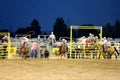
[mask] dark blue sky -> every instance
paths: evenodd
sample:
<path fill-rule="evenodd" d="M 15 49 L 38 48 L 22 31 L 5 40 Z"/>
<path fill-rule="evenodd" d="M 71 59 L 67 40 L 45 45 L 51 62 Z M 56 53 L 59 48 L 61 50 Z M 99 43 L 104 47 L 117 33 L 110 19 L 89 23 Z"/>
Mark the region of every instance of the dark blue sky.
<path fill-rule="evenodd" d="M 56 18 L 61 17 L 63 17 L 67 25 L 72 25 L 89 24 L 93 24 L 97 26 L 105 25 L 108 21 L 109 22 L 114 25 L 114 24 L 117 19 L 120 20 L 120 0 L 0 0 L 0 29 L 2 26 L 5 30 L 5 28 L 10 29 L 10 27 L 13 27 L 13 30 L 17 30 L 19 28 L 17 27 L 22 27 L 29 26 L 33 19 L 37 19 L 39 21 L 40 25 L 44 31 L 52 31 L 53 26 L 56 20 Z"/>

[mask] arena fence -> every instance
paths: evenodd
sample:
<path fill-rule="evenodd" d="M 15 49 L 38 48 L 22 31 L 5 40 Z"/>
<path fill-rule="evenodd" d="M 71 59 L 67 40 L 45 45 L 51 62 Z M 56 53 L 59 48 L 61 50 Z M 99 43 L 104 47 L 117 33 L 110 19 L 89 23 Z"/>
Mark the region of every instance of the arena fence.
<path fill-rule="evenodd" d="M 8 58 L 9 59 L 13 53 L 15 57 L 16 54 L 16 50 L 15 47 L 11 47 L 10 33 L 8 32 L 0 32 L 0 58 Z"/>
<path fill-rule="evenodd" d="M 70 46 L 69 48 L 69 50 L 67 54 L 67 58 L 72 58 L 76 59 L 77 58 L 88 58 L 86 59 L 98 58 L 99 51 L 97 51 L 99 50 L 92 45 L 94 44 L 84 44 L 77 42 L 76 44 L 75 41 L 72 45 L 72 52 L 71 57 L 70 56 Z M 38 58 L 42 57 L 41 56 L 41 54 L 43 54 L 45 48 L 47 48 L 51 50 L 49 47 L 49 45 L 50 44 L 46 43 L 46 41 L 44 42 L 40 42 L 39 47 L 38 54 Z M 59 48 L 62 43 L 63 42 L 55 42 L 57 43 L 53 46 L 52 51 L 52 55 L 57 56 L 59 56 Z M 109 43 L 111 46 L 115 46 L 120 53 L 120 43 L 118 42 L 113 41 L 109 41 Z M 12 46 L 16 47 L 16 49 L 19 49 L 20 45 L 20 42 L 11 42 Z M 32 44 L 33 43 L 29 43 L 29 48 L 31 48 Z M 68 43 L 66 44 L 69 46 L 71 45 Z"/>
<path fill-rule="evenodd" d="M 72 39 L 73 38 L 73 34 L 72 34 L 73 29 L 97 29 L 97 30 L 100 30 L 99 36 L 100 36 L 100 42 L 102 42 L 102 27 L 101 26 L 72 26 L 70 27 L 70 58 L 72 58 L 72 56 L 76 51 L 74 51 L 75 49 L 74 49 L 74 43 L 73 43 L 73 39 Z M 86 52 L 86 50 L 85 47 L 84 48 L 82 51 L 84 51 L 84 54 L 86 54 L 85 52 Z M 84 45 L 84 46 L 86 46 Z"/>
<path fill-rule="evenodd" d="M 68 54 L 68 58 L 70 58 L 70 55 L 71 55 L 71 58 L 97 58 L 99 53 L 98 49 L 93 46 L 93 44 L 83 44 L 79 43 L 75 43 L 73 44 L 72 45 L 71 54 L 70 54 Z"/>

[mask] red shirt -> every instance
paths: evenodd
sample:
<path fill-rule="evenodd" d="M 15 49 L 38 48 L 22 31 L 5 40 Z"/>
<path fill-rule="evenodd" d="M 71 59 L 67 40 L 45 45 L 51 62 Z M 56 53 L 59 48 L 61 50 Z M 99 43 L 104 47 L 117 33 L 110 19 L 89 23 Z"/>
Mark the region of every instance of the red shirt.
<path fill-rule="evenodd" d="M 91 41 L 88 39 L 86 39 L 86 44 L 89 44 Z"/>

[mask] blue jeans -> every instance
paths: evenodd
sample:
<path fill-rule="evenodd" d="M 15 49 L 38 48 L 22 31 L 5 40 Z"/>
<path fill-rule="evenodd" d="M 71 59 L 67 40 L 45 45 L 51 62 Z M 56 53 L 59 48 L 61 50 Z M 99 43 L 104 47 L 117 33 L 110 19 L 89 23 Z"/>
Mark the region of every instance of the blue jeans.
<path fill-rule="evenodd" d="M 31 58 L 32 57 L 33 58 L 37 58 L 37 50 L 32 50 Z"/>

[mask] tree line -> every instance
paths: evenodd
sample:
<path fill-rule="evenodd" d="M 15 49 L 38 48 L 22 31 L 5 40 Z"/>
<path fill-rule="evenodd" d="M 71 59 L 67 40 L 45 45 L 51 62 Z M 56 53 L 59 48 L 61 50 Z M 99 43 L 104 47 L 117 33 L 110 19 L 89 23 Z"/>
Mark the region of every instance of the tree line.
<path fill-rule="evenodd" d="M 61 37 L 70 37 L 70 27 L 67 25 L 62 17 L 58 17 L 56 20 L 54 25 L 53 26 L 53 31 L 57 39 L 57 40 Z M 11 36 L 15 36 L 15 34 L 25 34 L 30 31 L 34 31 L 35 32 L 32 36 L 31 34 L 31 37 L 39 37 L 37 36 L 42 34 L 43 35 L 48 33 L 46 32 L 42 33 L 41 28 L 42 28 L 39 23 L 37 19 L 33 19 L 33 21 L 32 21 L 30 26 L 24 27 L 20 27 L 14 32 L 16 33 L 11 32 Z M 120 21 L 118 20 L 117 19 L 114 25 L 110 25 L 112 24 L 109 22 L 105 25 L 103 27 L 103 36 L 108 37 L 115 38 L 119 38 L 120 36 Z M 91 30 L 87 29 L 83 30 L 84 29 L 76 29 L 71 31 L 73 32 L 72 34 L 74 38 L 85 36 L 88 36 L 89 33 L 93 33 L 93 34 L 98 36 L 99 32 L 98 30 L 92 29 L 93 30 L 89 29 Z M 84 24 L 82 25 L 77 25 L 80 26 L 95 26 L 92 24 Z M 9 30 L 0 30 L 0 31 L 5 32 L 9 32 Z"/>

